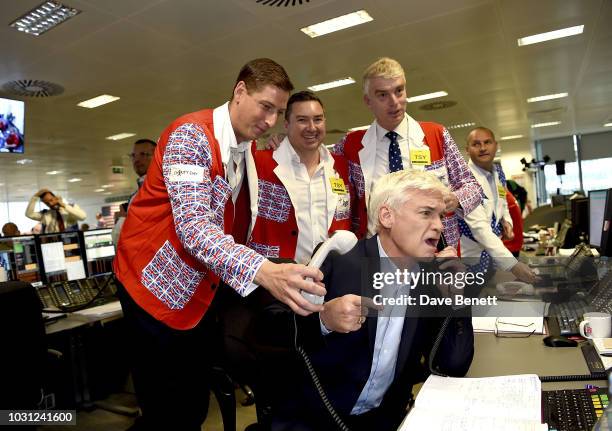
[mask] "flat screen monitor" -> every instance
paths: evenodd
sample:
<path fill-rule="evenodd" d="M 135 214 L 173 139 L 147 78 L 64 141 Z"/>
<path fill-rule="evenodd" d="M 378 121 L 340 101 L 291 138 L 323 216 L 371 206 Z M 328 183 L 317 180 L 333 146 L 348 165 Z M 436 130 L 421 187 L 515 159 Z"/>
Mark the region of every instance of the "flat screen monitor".
<path fill-rule="evenodd" d="M 0 264 L 7 272 L 8 279 L 13 281 L 18 280 L 28 282 L 36 285 L 41 284 L 40 263 L 34 236 L 17 236 L 15 237 L 4 237 L 0 238 Z"/>
<path fill-rule="evenodd" d="M 84 256 L 82 244 L 79 232 L 75 231 L 70 232 L 54 233 L 37 235 L 44 272 L 45 278 L 48 283 L 60 281 L 68 281 L 86 278 L 86 271 L 84 261 Z"/>
<path fill-rule="evenodd" d="M 25 105 L 23 101 L 13 100 L 4 98 L 0 98 L 0 152 L 24 153 L 24 137 L 25 115 Z"/>
<path fill-rule="evenodd" d="M 602 230 L 603 226 L 605 208 L 606 202 L 607 190 L 593 190 L 589 192 L 589 244 L 596 247 L 601 247 Z"/>
<path fill-rule="evenodd" d="M 115 254 L 115 249 L 112 240 L 112 229 L 98 229 L 83 232 L 83 237 L 84 241 L 88 275 L 94 276 L 112 273 L 112 264 Z"/>
<path fill-rule="evenodd" d="M 580 239 L 582 236 L 585 240 L 589 230 L 589 202 L 588 198 L 578 197 L 571 200 L 571 216 L 573 235 L 571 247 L 573 247 L 581 242 Z"/>
<path fill-rule="evenodd" d="M 605 209 L 604 208 L 603 225 L 601 231 L 601 244 L 600 251 L 601 255 L 605 256 L 612 257 L 612 188 L 607 190 Z"/>

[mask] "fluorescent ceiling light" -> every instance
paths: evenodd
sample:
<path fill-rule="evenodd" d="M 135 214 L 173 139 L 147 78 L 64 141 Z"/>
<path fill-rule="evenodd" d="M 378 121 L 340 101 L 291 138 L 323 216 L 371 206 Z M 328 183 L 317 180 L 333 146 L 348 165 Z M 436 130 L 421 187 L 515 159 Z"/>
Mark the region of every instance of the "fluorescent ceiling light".
<path fill-rule="evenodd" d="M 533 128 L 535 128 L 551 126 L 558 125 L 562 123 L 559 121 L 554 121 L 552 122 L 547 122 L 534 124 L 530 127 Z"/>
<path fill-rule="evenodd" d="M 523 135 L 519 134 L 520 135 L 514 135 L 504 136 L 499 139 L 501 140 L 509 140 L 523 138 Z"/>
<path fill-rule="evenodd" d="M 468 123 L 463 123 L 452 125 L 445 128 L 450 129 L 456 129 L 470 127 L 475 126 L 475 123 L 471 122 L 466 122 Z"/>
<path fill-rule="evenodd" d="M 444 91 L 438 91 L 436 92 L 430 93 L 416 96 L 410 97 L 406 99 L 408 103 L 411 103 L 435 98 L 443 97 L 448 95 L 448 93 Z"/>
<path fill-rule="evenodd" d="M 110 195 L 113 193 L 109 192 L 105 192 L 102 194 L 106 195 Z"/>
<path fill-rule="evenodd" d="M 550 100 L 567 97 L 569 93 L 565 92 L 564 93 L 550 94 L 536 97 L 528 98 L 527 101 L 529 103 L 537 102 L 541 101 Z"/>
<path fill-rule="evenodd" d="M 19 31 L 36 36 L 40 35 L 54 27 L 80 13 L 81 11 L 61 4 L 54 1 L 46 1 L 34 9 L 18 18 L 9 25 Z"/>
<path fill-rule="evenodd" d="M 49 171 L 45 173 L 48 175 L 56 175 L 62 172 L 63 171 L 54 170 L 53 171 Z"/>
<path fill-rule="evenodd" d="M 15 162 L 18 164 L 24 165 L 32 163 L 32 160 L 30 159 L 20 159 Z"/>
<path fill-rule="evenodd" d="M 354 84 L 355 80 L 351 77 L 348 77 L 325 83 L 313 85 L 307 88 L 314 92 L 321 91 L 329 89 L 346 85 Z"/>
<path fill-rule="evenodd" d="M 608 122 L 610 123 L 606 123 L 605 122 L 604 127 L 612 127 L 612 122 Z"/>
<path fill-rule="evenodd" d="M 299 29 L 307 35 L 312 38 L 320 36 L 372 21 L 374 19 L 364 10 L 354 12 L 318 23 Z"/>
<path fill-rule="evenodd" d="M 100 187 L 104 189 L 107 188 L 111 188 L 115 186 L 112 184 L 105 184 L 100 186 Z"/>
<path fill-rule="evenodd" d="M 83 181 L 82 180 L 81 178 L 73 178 L 66 180 L 71 183 Z"/>
<path fill-rule="evenodd" d="M 520 38 L 517 41 L 519 46 L 523 46 L 547 41 L 560 38 L 576 35 L 583 33 L 584 25 L 577 26 L 566 28 L 544 33 L 537 34 Z"/>
<path fill-rule="evenodd" d="M 102 188 L 98 188 L 100 189 L 95 189 L 94 192 L 103 192 L 106 190 Z"/>
<path fill-rule="evenodd" d="M 120 133 L 118 134 L 106 137 L 105 139 L 110 140 L 119 140 L 131 137 L 137 135 L 134 133 Z"/>
<path fill-rule="evenodd" d="M 113 102 L 121 98 L 109 95 L 102 95 L 97 97 L 83 101 L 76 105 L 87 108 L 95 108 L 102 105 Z"/>
<path fill-rule="evenodd" d="M 361 126 L 350 128 L 347 130 L 352 132 L 353 131 L 366 130 L 371 126 L 369 125 L 364 125 L 366 126 Z"/>

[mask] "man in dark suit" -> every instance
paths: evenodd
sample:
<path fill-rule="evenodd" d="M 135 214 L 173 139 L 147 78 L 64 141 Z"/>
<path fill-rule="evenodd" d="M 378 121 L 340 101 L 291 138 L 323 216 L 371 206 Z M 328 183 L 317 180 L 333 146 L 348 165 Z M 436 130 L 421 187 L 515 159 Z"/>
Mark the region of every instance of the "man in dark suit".
<path fill-rule="evenodd" d="M 417 274 L 425 267 L 431 267 L 433 258 L 454 257 L 457 252 L 450 246 L 439 252 L 436 247 L 443 228 L 444 196 L 449 190 L 430 173 L 416 171 L 400 171 L 381 178 L 370 197 L 370 211 L 377 221 L 377 235 L 361 241 L 345 255 L 330 254 L 322 267 L 327 294 L 323 311 L 316 316 L 286 320 L 289 315 L 278 310 L 267 315 L 268 338 L 280 337 L 279 328 L 289 327 L 286 343 L 293 344 L 293 323 L 297 322 L 297 346 L 302 346 L 307 353 L 331 404 L 343 422 L 352 430 L 395 430 L 405 415 L 410 401 L 412 384 L 424 380 L 429 371 L 428 360 L 443 320 L 440 316 L 441 307 L 387 305 L 383 308 L 377 294 L 387 298 L 416 297 L 422 288 L 398 280 L 386 283 L 381 290 L 374 282 L 378 274 L 392 274 L 399 270 Z M 326 409 L 303 363 L 299 359 L 285 357 L 282 364 L 278 361 L 269 364 L 281 377 L 276 383 L 276 398 L 273 403 L 273 430 L 311 430 L 340 429 Z M 448 306 L 446 313 L 452 315 L 433 361 L 433 367 L 438 373 L 456 376 L 465 376 L 473 356 L 473 332 L 469 316 L 458 317 L 458 311 Z M 429 296 L 448 297 L 456 292 L 449 292 L 449 286 L 433 286 Z M 439 265 L 446 270 L 457 270 L 455 261 Z"/>

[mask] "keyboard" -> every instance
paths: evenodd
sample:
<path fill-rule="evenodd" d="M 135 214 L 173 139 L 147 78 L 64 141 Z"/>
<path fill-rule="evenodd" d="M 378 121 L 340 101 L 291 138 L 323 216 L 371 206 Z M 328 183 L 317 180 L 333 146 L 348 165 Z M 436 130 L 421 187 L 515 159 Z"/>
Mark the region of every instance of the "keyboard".
<path fill-rule="evenodd" d="M 590 431 L 597 420 L 602 414 L 604 410 L 608 405 L 608 399 L 607 388 L 593 388 L 591 389 L 557 390 L 553 391 L 542 391 L 542 420 L 548 424 L 548 430 L 561 431 Z"/>
<path fill-rule="evenodd" d="M 556 304 L 551 304 L 548 315 L 549 315 L 549 324 L 551 323 L 550 318 L 556 320 L 556 325 L 549 325 L 552 326 L 558 326 L 558 328 L 550 328 L 551 334 L 556 335 L 572 336 L 573 335 L 580 335 L 579 330 L 579 325 L 585 312 L 593 311 L 593 307 L 588 305 L 585 301 L 580 299 L 568 302 Z"/>

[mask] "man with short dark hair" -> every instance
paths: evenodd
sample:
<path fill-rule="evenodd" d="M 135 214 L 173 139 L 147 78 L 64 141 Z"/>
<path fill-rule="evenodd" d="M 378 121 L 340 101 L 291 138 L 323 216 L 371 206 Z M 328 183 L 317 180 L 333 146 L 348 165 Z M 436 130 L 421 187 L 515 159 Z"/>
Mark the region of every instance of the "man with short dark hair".
<path fill-rule="evenodd" d="M 315 94 L 309 91 L 300 91 L 289 98 L 285 115 L 286 136 L 275 150 L 256 150 L 253 145 L 251 153 L 256 170 L 249 170 L 249 188 L 251 195 L 252 209 L 250 234 L 247 245 L 268 257 L 292 259 L 299 263 L 307 264 L 315 247 L 338 229 L 351 230 L 351 192 L 346 161 L 342 156 L 333 156 L 323 144 L 326 134 L 326 122 L 323 104 Z"/>
<path fill-rule="evenodd" d="M 4 224 L 2 228 L 2 232 L 3 236 L 9 237 L 10 236 L 17 236 L 21 235 L 21 234 L 16 224 L 11 222 L 8 222 Z"/>
<path fill-rule="evenodd" d="M 143 184 L 157 144 L 153 141 L 149 139 L 139 139 L 133 143 L 132 152 L 128 154 L 132 162 L 133 169 L 137 176 L 137 189 L 131 196 L 128 202 L 129 204 Z M 114 213 L 115 224 L 112 233 L 113 243 L 117 244 L 121 230 L 127 214 L 127 206 L 120 205 L 120 210 Z"/>
<path fill-rule="evenodd" d="M 56 195 L 48 189 L 44 188 L 33 195 L 26 209 L 25 216 L 33 220 L 40 221 L 42 225 L 42 233 L 49 233 L 62 232 L 66 230 L 78 230 L 78 222 L 86 219 L 87 215 L 77 204 L 66 204 L 61 197 Z M 40 200 L 49 208 L 41 211 L 35 211 L 36 202 Z"/>
<path fill-rule="evenodd" d="M 118 244 L 114 267 L 125 319 L 130 328 L 134 358 L 134 382 L 143 415 L 141 424 L 147 429 L 199 430 L 207 414 L 209 394 L 209 368 L 216 351 L 214 323 L 214 297 L 222 280 L 242 296 L 248 295 L 259 285 L 303 316 L 322 309 L 301 297 L 300 289 L 318 295 L 326 291 L 315 282 L 323 278 L 319 270 L 295 264 L 274 264 L 260 254 L 238 243 L 247 234 L 249 205 L 244 156 L 252 141 L 266 132 L 284 112 L 292 85 L 284 69 L 274 61 L 264 58 L 250 61 L 240 70 L 230 101 L 214 109 L 206 109 L 178 117 L 161 135 L 143 185 L 131 203 Z"/>

